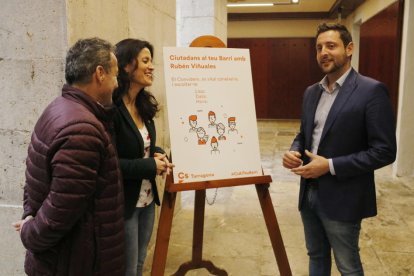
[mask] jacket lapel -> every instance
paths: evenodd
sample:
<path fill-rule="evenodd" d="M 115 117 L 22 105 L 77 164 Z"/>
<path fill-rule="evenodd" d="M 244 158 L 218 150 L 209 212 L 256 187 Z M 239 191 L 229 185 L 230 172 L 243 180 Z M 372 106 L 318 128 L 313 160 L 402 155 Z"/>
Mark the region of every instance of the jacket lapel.
<path fill-rule="evenodd" d="M 324 126 L 320 141 L 322 142 L 328 131 L 332 126 L 338 115 L 352 94 L 355 90 L 356 86 L 356 81 L 357 73 L 352 68 L 351 71 L 340 89 L 336 98 L 328 114 L 327 119 Z"/>
<path fill-rule="evenodd" d="M 138 140 L 142 150 L 144 147 L 144 142 L 142 137 L 137 127 L 130 114 L 123 101 L 121 99 L 120 104 L 120 110 L 122 115 L 127 122 L 130 127 L 134 133 Z"/>
<path fill-rule="evenodd" d="M 305 133 L 305 137 L 312 137 L 314 126 L 314 122 L 316 110 L 322 93 L 323 91 L 322 89 L 318 84 L 316 89 L 315 89 L 310 96 L 309 102 L 308 105 L 308 116 L 307 120 L 309 120 L 309 122 L 306 126 Z M 311 139 L 307 139 L 308 144 L 305 145 L 305 149 L 306 148 L 310 149 L 312 143 Z"/>
<path fill-rule="evenodd" d="M 151 140 L 151 147 L 150 145 L 151 156 L 153 155 L 155 147 L 156 135 L 154 122 L 151 120 L 147 121 L 145 121 L 145 123 L 149 136 Z"/>

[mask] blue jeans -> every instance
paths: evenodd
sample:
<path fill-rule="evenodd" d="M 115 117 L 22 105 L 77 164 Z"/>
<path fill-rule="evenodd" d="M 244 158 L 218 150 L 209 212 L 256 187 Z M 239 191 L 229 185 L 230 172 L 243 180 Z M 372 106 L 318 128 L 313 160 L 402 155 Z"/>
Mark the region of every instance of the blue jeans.
<path fill-rule="evenodd" d="M 131 218 L 125 221 L 126 249 L 126 276 L 142 276 L 143 267 L 144 263 L 147 253 L 147 249 L 151 236 L 153 229 L 155 214 L 155 204 L 153 201 L 151 204 L 145 207 L 140 208 L 136 208 Z"/>
<path fill-rule="evenodd" d="M 305 194 L 304 203 L 301 212 L 302 221 L 304 226 L 305 237 L 309 258 L 309 276 L 329 276 L 331 273 L 331 249 L 333 251 L 338 270 L 342 275 L 363 276 L 364 274 L 359 253 L 359 237 L 361 226 L 361 221 L 353 222 L 344 222 L 328 219 L 321 208 L 318 196 L 318 190 L 312 187 L 307 187 Z"/>

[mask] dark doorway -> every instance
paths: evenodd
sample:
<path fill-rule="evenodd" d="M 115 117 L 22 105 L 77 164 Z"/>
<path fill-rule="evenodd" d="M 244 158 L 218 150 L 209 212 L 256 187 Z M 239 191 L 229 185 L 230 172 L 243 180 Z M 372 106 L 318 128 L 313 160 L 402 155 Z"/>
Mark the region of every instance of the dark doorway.
<path fill-rule="evenodd" d="M 388 88 L 390 93 L 390 98 L 396 115 L 398 104 L 398 92 L 399 82 L 400 60 L 403 14 L 404 0 L 399 0 L 362 24 L 360 28 L 360 38 L 359 71 L 362 74 L 373 78 L 385 83 Z"/>
<path fill-rule="evenodd" d="M 317 65 L 314 38 L 234 38 L 228 40 L 228 48 L 246 48 L 250 49 L 252 73 L 257 118 L 264 119 L 300 119 L 301 107 L 303 93 L 306 87 L 322 79 L 323 75 Z"/>

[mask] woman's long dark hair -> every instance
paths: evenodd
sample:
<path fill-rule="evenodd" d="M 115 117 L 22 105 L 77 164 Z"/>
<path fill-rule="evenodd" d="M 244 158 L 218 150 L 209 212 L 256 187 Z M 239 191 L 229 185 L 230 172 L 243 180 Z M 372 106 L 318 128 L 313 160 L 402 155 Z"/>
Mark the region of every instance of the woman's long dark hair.
<path fill-rule="evenodd" d="M 135 62 L 134 72 L 138 67 L 137 56 L 143 48 L 148 48 L 153 58 L 153 46 L 149 42 L 136 39 L 130 39 L 125 39 L 116 44 L 115 54 L 118 61 L 118 87 L 113 94 L 113 100 L 116 104 L 121 100 L 123 95 L 128 92 L 130 85 L 130 75 L 124 69 L 128 64 L 132 64 Z M 154 96 L 143 88 L 139 93 L 135 102 L 137 108 L 140 116 L 145 121 L 153 119 L 156 114 L 159 110 L 159 105 Z"/>

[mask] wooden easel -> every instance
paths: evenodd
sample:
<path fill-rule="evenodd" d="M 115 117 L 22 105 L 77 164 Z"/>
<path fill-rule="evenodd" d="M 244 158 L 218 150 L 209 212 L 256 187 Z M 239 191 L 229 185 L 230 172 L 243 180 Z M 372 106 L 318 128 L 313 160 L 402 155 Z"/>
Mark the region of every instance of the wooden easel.
<path fill-rule="evenodd" d="M 255 184 L 256 189 L 265 221 L 279 270 L 281 276 L 292 276 L 286 253 L 270 194 L 268 189 L 272 180 L 270 175 L 229 179 L 209 181 L 184 183 L 175 184 L 171 173 L 167 178 L 162 204 L 157 234 L 151 276 L 164 276 L 167 255 L 176 198 L 176 193 L 180 191 L 195 190 L 195 196 L 193 234 L 192 260 L 182 264 L 173 275 L 184 275 L 190 270 L 204 268 L 214 275 L 227 276 L 227 272 L 223 269 L 216 267 L 211 261 L 202 259 L 204 223 L 206 189 L 214 188 L 227 187 Z M 219 39 L 213 36 L 201 36 L 193 41 L 190 46 L 193 47 L 225 47 L 225 44 Z"/>

